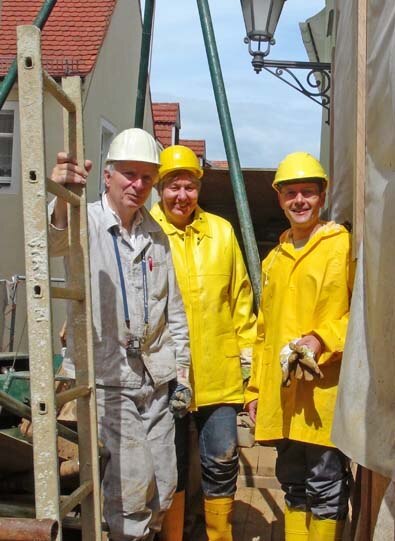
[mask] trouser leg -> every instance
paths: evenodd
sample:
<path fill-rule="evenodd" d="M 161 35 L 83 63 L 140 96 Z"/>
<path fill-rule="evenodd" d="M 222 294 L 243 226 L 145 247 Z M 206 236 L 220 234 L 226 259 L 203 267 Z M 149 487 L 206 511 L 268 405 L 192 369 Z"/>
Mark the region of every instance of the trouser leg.
<path fill-rule="evenodd" d="M 288 509 L 295 511 L 303 511 L 311 514 L 309 529 L 309 541 L 341 539 L 341 534 L 348 511 L 349 483 L 349 471 L 348 460 L 338 449 L 288 440 L 282 440 L 277 446 L 278 456 L 276 464 L 276 474 L 285 493 L 285 501 Z M 289 522 L 292 524 L 292 517 Z"/>
<path fill-rule="evenodd" d="M 175 442 L 177 462 L 177 487 L 170 508 L 166 511 L 160 534 L 160 541 L 182 541 L 183 534 L 185 507 L 185 494 L 186 480 L 188 465 L 188 442 L 189 420 L 189 414 L 182 418 L 175 420 Z"/>
<path fill-rule="evenodd" d="M 114 388 L 97 388 L 97 394 L 99 429 L 99 436 L 110 455 L 103 478 L 104 516 L 108 523 L 113 541 L 130 541 L 150 539 L 164 510 L 169 503 L 175 486 L 175 460 L 173 422 L 167 408 L 167 384 L 156 390 L 147 380 L 140 389 Z M 157 459 L 160 454 L 162 459 Z"/>
<path fill-rule="evenodd" d="M 232 541 L 232 534 L 231 517 L 239 467 L 238 458 L 236 416 L 241 407 L 230 405 L 220 405 L 201 408 L 194 415 L 199 435 L 199 444 L 202 472 L 202 486 L 204 494 L 206 529 L 209 541 Z"/>

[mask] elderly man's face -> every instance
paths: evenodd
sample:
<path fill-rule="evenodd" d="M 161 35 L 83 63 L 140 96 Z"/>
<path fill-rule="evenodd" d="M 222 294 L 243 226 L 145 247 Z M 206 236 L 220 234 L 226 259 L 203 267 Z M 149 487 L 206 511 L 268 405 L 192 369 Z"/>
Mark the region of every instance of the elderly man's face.
<path fill-rule="evenodd" d="M 130 161 L 114 162 L 115 170 L 112 172 L 105 170 L 105 181 L 107 193 L 111 206 L 115 209 L 122 218 L 123 214 L 133 213 L 139 208 L 143 206 L 149 195 L 158 173 L 158 166 L 146 162 Z"/>
<path fill-rule="evenodd" d="M 320 184 L 313 182 L 303 182 L 301 183 L 292 183 L 286 184 L 280 188 L 278 195 L 279 203 L 290 223 L 291 227 L 308 231 L 313 228 L 319 221 L 319 213 L 325 202 L 325 191 L 320 191 Z"/>
<path fill-rule="evenodd" d="M 198 204 L 198 199 L 200 188 L 200 182 L 193 174 L 186 171 L 182 172 L 168 180 L 163 180 L 164 183 L 161 194 L 161 198 L 165 214 L 172 223 L 177 226 L 184 226 L 192 221 L 194 212 Z"/>

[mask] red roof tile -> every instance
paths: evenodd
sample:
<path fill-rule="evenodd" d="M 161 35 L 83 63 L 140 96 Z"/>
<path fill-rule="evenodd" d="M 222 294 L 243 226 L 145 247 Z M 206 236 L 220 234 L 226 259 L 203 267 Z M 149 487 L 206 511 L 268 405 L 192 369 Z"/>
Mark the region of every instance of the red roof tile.
<path fill-rule="evenodd" d="M 169 123 L 175 126 L 180 130 L 180 111 L 178 103 L 153 103 L 152 106 L 153 117 L 155 123 Z"/>
<path fill-rule="evenodd" d="M 205 159 L 206 155 L 206 144 L 205 140 L 200 140 L 180 139 L 179 144 L 182 145 L 186 146 L 194 151 L 196 155 L 200 158 L 201 158 Z"/>
<path fill-rule="evenodd" d="M 42 33 L 42 50 L 44 66 L 51 75 L 56 76 L 71 74 L 86 75 L 93 69 L 101 45 L 104 39 L 112 13 L 116 4 L 116 0 L 58 0 L 53 9 L 46 23 Z M 43 0 L 2 0 L 1 4 L 0 39 L 0 76 L 6 74 L 9 66 L 16 54 L 16 26 L 24 24 L 32 24 L 40 9 L 43 4 Z"/>
<path fill-rule="evenodd" d="M 165 148 L 173 144 L 174 143 L 173 138 L 173 132 L 174 126 L 171 124 L 159 124 L 155 123 L 154 128 L 154 132 L 155 136 L 163 146 Z"/>
<path fill-rule="evenodd" d="M 219 160 L 211 160 L 210 162 L 213 168 L 221 168 L 228 169 L 229 166 L 227 161 Z"/>

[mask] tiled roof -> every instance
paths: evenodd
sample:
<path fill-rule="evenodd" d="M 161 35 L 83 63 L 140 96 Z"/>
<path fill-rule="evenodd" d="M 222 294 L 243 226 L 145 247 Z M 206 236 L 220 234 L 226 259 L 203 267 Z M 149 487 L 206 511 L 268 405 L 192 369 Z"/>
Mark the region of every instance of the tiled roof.
<path fill-rule="evenodd" d="M 174 142 L 174 138 L 173 134 L 175 129 L 179 130 L 181 126 L 180 121 L 180 109 L 178 103 L 152 103 L 152 111 L 154 123 L 154 128 L 155 136 L 165 148 L 173 144 Z"/>
<path fill-rule="evenodd" d="M 165 148 L 173 144 L 174 142 L 173 137 L 173 133 L 174 127 L 171 123 L 166 124 L 162 124 L 154 123 L 154 131 L 155 137 L 162 145 Z"/>
<path fill-rule="evenodd" d="M 180 130 L 180 111 L 178 103 L 153 103 L 152 106 L 153 116 L 155 123 L 169 123 L 175 126 Z"/>
<path fill-rule="evenodd" d="M 56 76 L 71 74 L 86 75 L 93 69 L 98 54 L 106 33 L 111 16 L 116 4 L 116 0 L 58 0 L 55 5 L 46 23 L 42 33 L 42 50 L 44 66 L 51 75 Z M 16 54 L 16 26 L 21 25 L 32 24 L 42 5 L 44 0 L 2 0 L 1 7 L 0 36 L 0 76 L 6 74 L 9 66 Z"/>
<path fill-rule="evenodd" d="M 210 160 L 211 166 L 214 168 L 228 169 L 229 166 L 227 161 L 219 160 Z"/>
<path fill-rule="evenodd" d="M 206 158 L 206 145 L 205 140 L 180 139 L 179 144 L 182 145 L 186 146 L 194 151 L 197 156 L 204 159 Z"/>

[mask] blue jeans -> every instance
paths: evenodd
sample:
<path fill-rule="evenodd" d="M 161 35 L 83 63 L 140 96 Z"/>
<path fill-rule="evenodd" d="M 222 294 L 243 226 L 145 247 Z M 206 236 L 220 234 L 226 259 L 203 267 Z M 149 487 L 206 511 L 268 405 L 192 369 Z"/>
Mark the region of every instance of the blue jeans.
<path fill-rule="evenodd" d="M 176 421 L 176 438 L 178 481 L 177 491 L 185 489 L 185 483 L 187 467 L 188 424 L 191 419 L 195 422 L 199 438 L 199 447 L 202 475 L 202 488 L 205 496 L 212 497 L 234 496 L 236 489 L 237 478 L 239 467 L 239 458 L 237 444 L 236 416 L 243 406 L 230 404 L 231 405 L 217 405 L 201 407 L 196 412 L 192 412 L 182 419 Z"/>

